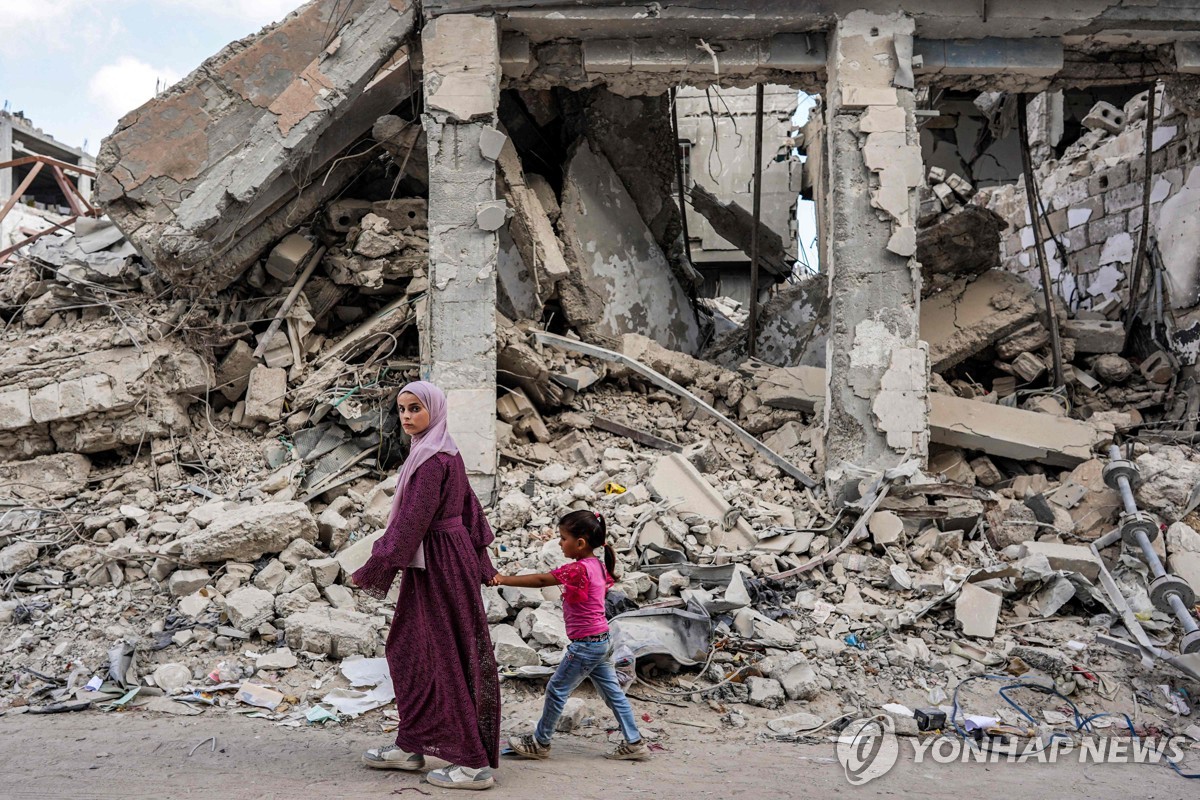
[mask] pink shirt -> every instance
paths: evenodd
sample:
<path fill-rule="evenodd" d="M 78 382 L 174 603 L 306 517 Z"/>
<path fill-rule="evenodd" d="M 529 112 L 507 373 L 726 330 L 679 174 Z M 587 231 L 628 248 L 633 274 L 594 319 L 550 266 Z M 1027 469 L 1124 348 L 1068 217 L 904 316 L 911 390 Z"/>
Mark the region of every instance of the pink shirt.
<path fill-rule="evenodd" d="M 614 583 L 602 562 L 593 556 L 572 562 L 551 572 L 563 589 L 563 610 L 566 629 L 569 638 L 573 640 L 605 633 L 609 630 L 605 613 L 605 600 L 607 588 Z"/>

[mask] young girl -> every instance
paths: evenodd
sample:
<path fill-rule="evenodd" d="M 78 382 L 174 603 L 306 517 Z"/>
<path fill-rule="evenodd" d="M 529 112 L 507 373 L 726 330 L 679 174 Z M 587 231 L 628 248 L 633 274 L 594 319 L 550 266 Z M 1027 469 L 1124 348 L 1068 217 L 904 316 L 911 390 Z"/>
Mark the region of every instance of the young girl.
<path fill-rule="evenodd" d="M 605 598 L 615 567 L 615 555 L 611 546 L 606 543 L 606 525 L 602 516 L 587 510 L 579 510 L 566 515 L 559 522 L 560 548 L 570 563 L 549 573 L 518 576 L 495 575 L 491 585 L 536 588 L 558 585 L 563 586 L 563 613 L 568 636 L 571 640 L 565 656 L 547 686 L 543 712 L 534 732 L 509 739 L 509 745 L 519 756 L 543 760 L 550 755 L 550 743 L 565 704 L 571 693 L 586 678 L 590 679 L 616 717 L 624 741 L 605 756 L 610 759 L 639 760 L 649 758 L 650 753 L 637 728 L 632 709 L 618 682 L 614 666 L 605 611 Z M 604 550 L 602 562 L 594 553 L 600 548 Z"/>

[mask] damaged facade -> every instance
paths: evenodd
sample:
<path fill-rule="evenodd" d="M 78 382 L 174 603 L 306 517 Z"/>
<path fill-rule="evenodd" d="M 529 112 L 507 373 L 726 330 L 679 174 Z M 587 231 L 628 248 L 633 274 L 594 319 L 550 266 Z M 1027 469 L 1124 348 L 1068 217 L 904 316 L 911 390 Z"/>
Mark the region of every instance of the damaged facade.
<path fill-rule="evenodd" d="M 654 8 L 538 2 L 315 0 L 277 24 L 224 49 L 178 84 L 123 119 L 101 148 L 95 196 L 107 216 L 26 246 L 0 276 L 7 383 L 0 390 L 0 475 L 9 481 L 0 538 L 5 708 L 92 701 L 135 685 L 179 698 L 200 684 L 238 691 L 229 704 L 287 687 L 311 707 L 367 709 L 306 685 L 326 656 L 378 655 L 387 606 L 350 592 L 346 582 L 385 524 L 405 446 L 393 409 L 398 387 L 420 375 L 447 390 L 452 431 L 498 534 L 497 562 L 516 572 L 557 566 L 552 525 L 562 512 L 585 504 L 604 512 L 623 564 L 612 611 L 614 638 L 650 686 L 773 710 L 800 702 L 815 713 L 949 693 L 982 667 L 1034 674 L 1100 710 L 1116 696 L 1078 664 L 1125 679 L 1165 724 L 1178 695 L 1152 687 L 1200 679 L 1194 632 L 1199 477 L 1195 209 L 1200 122 L 1188 103 L 1200 65 L 1192 10 L 1128 2 L 1035 14 L 933 3 L 905 14 L 860 1 Z M 678 145 L 711 124 L 725 154 L 735 117 L 751 147 L 746 88 L 765 83 L 819 96 L 819 107 L 796 137 L 774 104 L 762 164 L 782 153 L 769 213 L 754 216 L 754 181 L 725 198 L 681 164 Z M 567 644 L 554 591 L 485 590 L 498 660 L 513 681 L 544 676 Z M 45 677 L 113 647 L 93 637 L 55 645 L 65 603 L 88 609 L 162 596 L 172 607 L 167 619 L 149 607 L 104 631 L 127 643 L 99 691 Z M 704 295 L 708 237 L 736 263 L 758 249 L 755 329 Z M 803 186 L 818 205 L 819 275 L 796 269 L 791 206 Z M 728 88 L 739 110 L 672 116 L 671 99 L 700 98 L 707 87 Z M 805 729 L 773 718 L 768 729 L 786 739 Z M 159 670 L 128 671 L 133 650 Z M 1109 97 L 1080 112 L 1082 90 Z M 719 725 L 737 726 L 744 713 L 724 708 Z"/>

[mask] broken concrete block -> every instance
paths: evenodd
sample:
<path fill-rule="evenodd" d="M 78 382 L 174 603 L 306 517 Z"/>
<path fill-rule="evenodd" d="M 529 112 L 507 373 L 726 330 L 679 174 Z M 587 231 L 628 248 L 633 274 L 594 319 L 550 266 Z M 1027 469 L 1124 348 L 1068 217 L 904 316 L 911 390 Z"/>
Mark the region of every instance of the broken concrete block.
<path fill-rule="evenodd" d="M 1077 573 L 1094 582 L 1098 579 L 1101 563 L 1088 547 L 1047 542 L 1031 541 L 1024 544 L 1028 554 L 1045 556 L 1052 569 Z"/>
<path fill-rule="evenodd" d="M 314 541 L 318 527 L 307 507 L 303 503 L 289 501 L 243 507 L 221 514 L 205 529 L 177 540 L 185 558 L 191 562 L 234 561 L 252 562 L 266 553 L 278 553 L 294 540 Z"/>
<path fill-rule="evenodd" d="M 211 577 L 208 571 L 204 569 L 193 569 L 191 570 L 178 570 L 171 574 L 168 583 L 168 589 L 170 594 L 175 597 L 181 597 L 195 593 L 207 585 Z"/>
<path fill-rule="evenodd" d="M 1082 121 L 1082 125 L 1090 130 L 1102 130 L 1115 135 L 1124 130 L 1126 123 L 1125 113 L 1108 102 L 1102 101 L 1096 103 Z"/>
<path fill-rule="evenodd" d="M 1093 539 L 1105 534 L 1114 527 L 1117 515 L 1124 507 L 1118 492 L 1107 487 L 1103 480 L 1104 462 L 1098 459 L 1091 459 L 1077 466 L 1063 482 L 1064 486 L 1072 484 L 1085 490 L 1076 505 L 1069 508 L 1071 517 L 1075 525 L 1077 535 L 1084 539 Z M 1055 503 L 1061 504 L 1056 498 Z"/>
<path fill-rule="evenodd" d="M 245 393 L 251 372 L 259 362 L 253 357 L 253 348 L 243 340 L 237 340 L 217 367 L 216 379 L 219 390 L 231 402 L 236 400 Z"/>
<path fill-rule="evenodd" d="M 988 488 L 1000 482 L 1005 478 L 991 459 L 986 456 L 980 456 L 970 461 L 971 470 L 975 473 L 977 483 Z"/>
<path fill-rule="evenodd" d="M 253 586 L 244 586 L 231 593 L 225 600 L 227 614 L 232 625 L 240 630 L 251 631 L 274 617 L 275 607 L 275 597 L 271 593 Z"/>
<path fill-rule="evenodd" d="M 37 545 L 27 542 L 17 542 L 0 549 L 0 573 L 9 575 L 17 573 L 35 564 L 38 558 L 39 550 Z"/>
<path fill-rule="evenodd" d="M 254 578 L 253 582 L 256 587 L 275 594 L 280 592 L 288 574 L 285 566 L 278 559 L 271 559 L 266 566 L 262 568 Z"/>
<path fill-rule="evenodd" d="M 499 159 L 503 148 L 508 138 L 503 132 L 491 127 L 484 127 L 481 132 L 480 137 L 480 151 L 484 158 L 494 161 Z"/>
<path fill-rule="evenodd" d="M 74 496 L 84 491 L 92 465 L 86 456 L 75 453 L 59 453 L 37 457 L 28 460 L 0 463 L 0 482 L 6 495 L 27 500 L 33 500 Z"/>
<path fill-rule="evenodd" d="M 526 666 L 538 666 L 541 662 L 536 650 L 527 645 L 513 626 L 499 623 L 491 628 L 491 637 L 493 644 L 496 661 L 501 666 L 517 667 Z"/>
<path fill-rule="evenodd" d="M 333 608 L 337 609 L 356 610 L 356 604 L 353 592 L 345 586 L 336 584 L 325 587 L 321 592 Z"/>
<path fill-rule="evenodd" d="M 821 690 L 820 680 L 816 671 L 806 656 L 798 652 L 792 652 L 779 656 L 770 656 L 759 663 L 760 670 L 781 685 L 788 699 L 800 701 L 813 700 Z"/>
<path fill-rule="evenodd" d="M 1002 598 L 972 583 L 968 583 L 963 585 L 955 606 L 955 616 L 963 631 L 964 635 L 982 638 L 994 638 L 998 619 L 1002 603 Z"/>
<path fill-rule="evenodd" d="M 587 715 L 587 708 L 585 702 L 580 698 L 572 697 L 567 700 L 556 726 L 556 732 L 569 733 L 581 727 Z"/>
<path fill-rule="evenodd" d="M 1030 383 L 1041 377 L 1046 371 L 1046 366 L 1042 359 L 1028 352 L 1021 352 L 1010 365 L 1024 383 Z"/>
<path fill-rule="evenodd" d="M 779 682 L 770 678 L 750 677 L 744 682 L 749 689 L 749 704 L 757 706 L 772 709 L 778 708 L 783 705 L 786 697 L 783 687 Z"/>
<path fill-rule="evenodd" d="M 903 520 L 892 511 L 876 511 L 871 517 L 868 524 L 874 543 L 878 546 L 883 546 L 899 542 L 903 536 L 904 528 Z"/>
<path fill-rule="evenodd" d="M 1168 384 L 1176 372 L 1177 366 L 1171 355 L 1159 349 L 1143 360 L 1139 367 L 1139 371 L 1148 382 L 1163 385 Z"/>
<path fill-rule="evenodd" d="M 485 610 L 488 618 L 488 622 L 493 624 L 505 621 L 511 612 L 509 605 L 501 593 L 500 589 L 495 587 L 482 587 Z"/>
<path fill-rule="evenodd" d="M 514 490 L 505 495 L 499 502 L 497 506 L 497 525 L 502 530 L 514 530 L 523 526 L 531 519 L 534 511 L 532 502 L 529 497 L 519 490 Z"/>
<path fill-rule="evenodd" d="M 1122 322 L 1103 320 L 1067 320 L 1062 329 L 1063 335 L 1075 340 L 1076 353 L 1095 353 L 1102 354 L 1121 353 L 1125 344 L 1125 330 Z"/>
<path fill-rule="evenodd" d="M 974 484 L 975 476 L 967 462 L 963 451 L 956 449 L 944 449 L 930 456 L 929 461 L 929 473 L 945 476 L 949 481 L 970 485 Z"/>
<path fill-rule="evenodd" d="M 1119 355 L 1113 354 L 1105 354 L 1097 357 L 1091 366 L 1096 377 L 1108 383 L 1121 383 L 1128 379 L 1133 373 L 1133 366 L 1129 361 Z"/>
<path fill-rule="evenodd" d="M 932 190 L 935 196 L 945 210 L 950 210 L 959 204 L 951 187 L 943 183 L 932 186 Z"/>
<path fill-rule="evenodd" d="M 1166 545 L 1169 571 L 1188 582 L 1195 592 L 1200 596 L 1200 534 L 1184 522 L 1176 522 L 1169 527 L 1166 534 Z"/>
<path fill-rule="evenodd" d="M 940 372 L 983 350 L 998 340 L 1011 334 L 1035 320 L 1038 312 L 1033 299 L 1035 288 L 1021 277 L 997 270 L 989 270 L 970 282 L 960 279 L 938 294 L 922 302 L 920 312 L 920 337 L 929 344 L 931 370 Z"/>
<path fill-rule="evenodd" d="M 1023 353 L 1029 354 L 1049 344 L 1050 340 L 1050 332 L 1039 320 L 1020 329 L 996 343 L 996 356 L 1005 361 L 1011 361 Z"/>
<path fill-rule="evenodd" d="M 562 611 L 546 605 L 542 605 L 536 608 L 525 608 L 517 615 L 516 626 L 522 637 L 542 645 L 564 648 L 571 642 L 567 636 Z"/>
<path fill-rule="evenodd" d="M 712 519 L 723 520 L 732 508 L 724 498 L 682 454 L 674 454 L 659 458 L 650 477 L 651 488 L 661 497 L 669 501 L 680 501 L 673 506 L 677 513 L 689 512 Z M 724 547 L 731 550 L 747 549 L 754 547 L 771 551 L 779 546 L 770 539 L 760 542 L 748 522 L 740 517 L 729 530 L 717 530 L 710 533 L 709 540 L 714 547 Z"/>
<path fill-rule="evenodd" d="M 272 368 L 259 365 L 250 372 L 246 393 L 245 420 L 253 422 L 277 422 L 282 416 L 287 388 L 287 371 L 281 368 Z"/>
<path fill-rule="evenodd" d="M 271 250 L 266 260 L 265 267 L 268 274 L 281 282 L 290 283 L 295 277 L 308 255 L 314 250 L 316 245 L 304 236 L 296 233 L 287 236 Z"/>
<path fill-rule="evenodd" d="M 371 617 L 349 609 L 316 608 L 289 616 L 285 622 L 285 636 L 288 646 L 295 650 L 327 654 L 335 658 L 344 658 L 355 654 L 371 657 L 375 655 L 378 637 Z"/>

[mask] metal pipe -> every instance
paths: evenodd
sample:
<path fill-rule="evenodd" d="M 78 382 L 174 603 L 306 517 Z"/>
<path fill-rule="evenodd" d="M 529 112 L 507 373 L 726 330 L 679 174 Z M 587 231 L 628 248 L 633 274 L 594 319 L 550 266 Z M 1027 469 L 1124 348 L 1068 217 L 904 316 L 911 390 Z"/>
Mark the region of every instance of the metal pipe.
<path fill-rule="evenodd" d="M 1146 532 L 1139 527 L 1134 532 L 1134 537 L 1143 553 L 1144 559 L 1150 568 L 1156 581 L 1168 575 Z M 1178 594 L 1172 592 L 1167 595 L 1166 599 L 1187 636 L 1194 633 L 1200 628 L 1192 615 L 1192 611 Z M 1127 515 L 1133 515 L 1139 512 L 1129 481 L 1124 475 L 1117 474 L 1116 481 Z M 1115 461 L 1122 460 L 1120 449 L 1114 444 L 1109 447 L 1110 458 Z"/>
<path fill-rule="evenodd" d="M 1183 600 L 1176 594 L 1171 594 L 1168 599 L 1181 625 L 1187 634 L 1200 630 Z"/>
<path fill-rule="evenodd" d="M 1157 554 L 1153 549 L 1152 544 L 1144 532 L 1139 530 L 1136 534 L 1137 541 L 1142 550 L 1146 560 L 1156 578 L 1162 577 L 1166 572 Z"/>
<path fill-rule="evenodd" d="M 1052 289 L 1052 279 L 1047 262 L 1041 228 L 1041 217 L 1036 199 L 1036 190 L 1034 185 L 1035 175 L 1028 137 L 1027 107 L 1027 95 L 1021 94 L 1018 98 L 1017 111 L 1020 153 L 1021 153 L 1028 211 L 1034 236 L 1036 258 L 1038 262 L 1047 319 L 1047 326 L 1050 332 L 1053 366 L 1054 388 L 1058 389 L 1065 386 L 1061 339 Z"/>
<path fill-rule="evenodd" d="M 754 150 L 753 185 L 753 225 L 751 233 L 750 272 L 750 303 L 748 325 L 748 343 L 747 350 L 749 357 L 753 358 L 756 354 L 756 344 L 758 313 L 758 273 L 759 251 L 759 229 L 761 214 L 761 175 L 763 124 L 764 89 L 763 83 L 757 83 L 756 89 L 755 145 Z"/>

